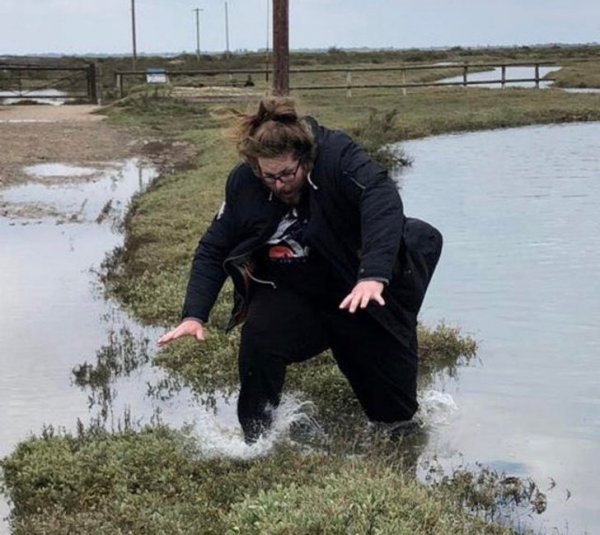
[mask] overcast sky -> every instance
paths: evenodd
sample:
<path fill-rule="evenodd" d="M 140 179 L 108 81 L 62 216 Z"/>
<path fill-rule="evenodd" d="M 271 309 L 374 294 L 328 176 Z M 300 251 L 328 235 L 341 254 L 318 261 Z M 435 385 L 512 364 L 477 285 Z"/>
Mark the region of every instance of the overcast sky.
<path fill-rule="evenodd" d="M 581 43 L 600 42 L 600 0 L 290 0 L 290 48 L 369 47 L 376 48 L 389 47 L 400 48 L 445 46 L 518 45 L 545 43 Z M 131 49 L 131 0 L 0 0 L 0 54 L 59 53 L 128 53 Z M 225 2 L 221 0 L 135 0 L 139 53 L 194 51 L 196 46 L 195 8 L 200 8 L 200 46 L 203 51 L 221 51 L 225 49 Z M 265 48 L 267 41 L 267 9 L 271 10 L 270 0 L 228 0 L 230 50 Z"/>

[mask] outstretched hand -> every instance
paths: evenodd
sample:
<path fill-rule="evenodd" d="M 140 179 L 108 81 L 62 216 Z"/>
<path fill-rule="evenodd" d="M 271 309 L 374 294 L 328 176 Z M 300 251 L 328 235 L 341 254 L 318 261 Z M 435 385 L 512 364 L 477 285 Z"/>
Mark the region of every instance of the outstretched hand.
<path fill-rule="evenodd" d="M 161 337 L 157 342 L 158 346 L 162 347 L 177 339 L 188 336 L 193 336 L 199 343 L 205 340 L 203 324 L 196 320 L 187 319 L 181 322 L 178 326 Z"/>
<path fill-rule="evenodd" d="M 354 313 L 358 308 L 365 309 L 369 303 L 369 302 L 374 301 L 383 306 L 385 303 L 382 294 L 384 287 L 384 283 L 379 281 L 371 281 L 359 281 L 349 294 L 344 299 L 340 304 L 338 308 L 347 310 L 351 313 Z"/>

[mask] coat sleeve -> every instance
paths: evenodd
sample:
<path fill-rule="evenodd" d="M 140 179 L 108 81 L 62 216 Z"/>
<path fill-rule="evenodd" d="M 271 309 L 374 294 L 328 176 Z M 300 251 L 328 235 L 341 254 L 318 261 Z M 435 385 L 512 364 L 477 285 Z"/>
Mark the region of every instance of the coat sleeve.
<path fill-rule="evenodd" d="M 389 282 L 392 277 L 393 270 L 398 254 L 402 238 L 404 220 L 403 205 L 396 185 L 385 169 L 376 162 L 357 144 L 342 133 L 343 139 L 343 147 L 340 158 L 340 186 L 347 200 L 356 204 L 360 214 L 361 243 L 360 263 L 356 279 L 374 279 Z"/>
<path fill-rule="evenodd" d="M 199 241 L 193 259 L 182 312 L 182 318 L 194 318 L 206 322 L 227 276 L 223 266 L 224 261 L 236 244 L 237 226 L 234 207 L 235 203 L 235 170 L 229 175 L 225 193 L 225 199 L 209 227 Z"/>

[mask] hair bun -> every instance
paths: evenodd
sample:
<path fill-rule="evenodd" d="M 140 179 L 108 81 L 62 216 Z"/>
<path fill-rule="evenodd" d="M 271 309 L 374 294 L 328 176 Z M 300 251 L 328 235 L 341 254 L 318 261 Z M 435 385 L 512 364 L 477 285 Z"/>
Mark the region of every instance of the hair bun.
<path fill-rule="evenodd" d="M 261 124 L 268 121 L 274 121 L 288 124 L 293 123 L 298 121 L 298 115 L 295 108 L 295 103 L 291 98 L 283 97 L 270 97 L 261 100 L 257 114 L 257 118 Z"/>

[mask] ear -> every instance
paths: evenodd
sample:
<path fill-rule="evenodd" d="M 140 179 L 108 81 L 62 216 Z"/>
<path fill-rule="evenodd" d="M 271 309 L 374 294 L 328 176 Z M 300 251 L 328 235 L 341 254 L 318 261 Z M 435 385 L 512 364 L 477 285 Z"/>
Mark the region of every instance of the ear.
<path fill-rule="evenodd" d="M 249 165 L 254 174 L 258 177 L 259 177 L 261 173 L 260 170 L 257 159 L 253 158 L 245 158 L 245 163 Z"/>

